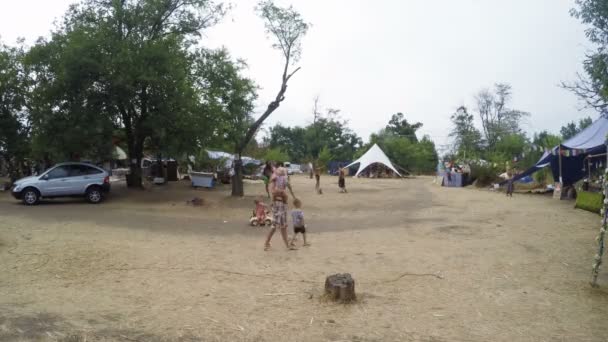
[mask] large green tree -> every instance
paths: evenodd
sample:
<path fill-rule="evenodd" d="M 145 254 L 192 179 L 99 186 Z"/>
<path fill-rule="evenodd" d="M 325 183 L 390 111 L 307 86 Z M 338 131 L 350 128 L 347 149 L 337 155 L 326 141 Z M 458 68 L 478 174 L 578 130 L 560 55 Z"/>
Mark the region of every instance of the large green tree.
<path fill-rule="evenodd" d="M 498 142 L 504 137 L 521 133 L 521 120 L 529 115 L 529 113 L 509 108 L 509 106 L 512 96 L 512 89 L 510 85 L 505 83 L 497 83 L 494 87 L 493 91 L 488 89 L 482 90 L 475 96 L 478 114 L 482 125 L 485 141 L 489 150 L 493 150 Z"/>
<path fill-rule="evenodd" d="M 468 109 L 464 106 L 460 106 L 457 110 L 451 117 L 451 119 L 453 126 L 450 136 L 454 140 L 453 148 L 453 152 L 457 158 L 470 159 L 480 156 L 481 152 L 482 140 L 481 132 L 475 127 L 473 115 L 468 113 Z"/>
<path fill-rule="evenodd" d="M 83 130 L 79 139 L 85 142 L 97 132 L 104 140 L 112 125 L 121 129 L 125 136 L 131 172 L 127 182 L 131 186 L 141 186 L 141 171 L 140 164 L 146 145 L 159 150 L 164 146 L 195 146 L 205 129 L 205 123 L 210 114 L 199 88 L 200 81 L 192 70 L 201 54 L 196 54 L 195 39 L 200 37 L 201 31 L 217 22 L 224 12 L 222 7 L 209 0 L 85 0 L 79 4 L 72 6 L 49 41 L 40 41 L 33 51 L 33 64 L 36 71 L 43 79 L 36 95 L 41 98 L 36 113 L 45 132 L 55 129 L 53 118 L 67 115 L 69 123 L 78 123 Z"/>
<path fill-rule="evenodd" d="M 369 143 L 362 147 L 354 156 L 359 157 L 369 149 L 373 144 L 377 144 L 386 154 L 393 163 L 400 168 L 415 173 L 429 173 L 435 170 L 438 160 L 438 156 L 434 142 L 428 136 L 424 136 L 419 141 L 416 137 L 416 131 L 422 127 L 421 123 L 409 124 L 402 114 L 398 113 L 393 115 L 387 126 L 376 133 L 370 135 Z"/>
<path fill-rule="evenodd" d="M 24 52 L 23 48 L 13 48 L 0 44 L 0 162 L 3 161 L 12 180 L 20 177 L 25 170 L 25 165 L 29 152 L 29 130 L 30 126 L 28 104 L 28 93 L 31 82 L 23 62 Z"/>
<path fill-rule="evenodd" d="M 254 121 L 251 115 L 257 95 L 257 88 L 254 81 L 242 75 L 247 66 L 243 60 L 233 60 L 226 49 L 218 50 L 201 50 L 196 61 L 197 87 L 204 101 L 204 109 L 214 115 L 207 118 L 207 131 L 205 135 L 207 139 L 202 145 L 219 146 L 223 149 L 234 151 L 241 142 L 248 128 Z"/>
<path fill-rule="evenodd" d="M 576 7 L 571 10 L 571 15 L 580 20 L 587 26 L 585 32 L 587 37 L 595 46 L 595 50 L 587 55 L 586 59 L 583 62 L 583 66 L 586 76 L 579 75 L 578 81 L 571 83 L 563 83 L 564 87 L 572 91 L 588 104 L 588 106 L 604 113 L 608 108 L 608 11 L 608 7 L 605 0 L 575 0 Z"/>
<path fill-rule="evenodd" d="M 270 128 L 268 142 L 270 147 L 276 148 L 280 148 L 287 152 L 295 162 L 304 162 L 318 159 L 323 148 L 326 148 L 334 160 L 345 161 L 352 160 L 354 154 L 363 144 L 362 139 L 348 127 L 348 122 L 340 117 L 340 111 L 335 109 L 328 109 L 326 114 L 318 113 L 312 123 L 304 127 L 297 126 L 293 127 L 288 127 L 278 124 Z"/>
<path fill-rule="evenodd" d="M 411 142 L 418 142 L 418 139 L 415 133 L 419 129 L 424 125 L 418 122 L 419 123 L 410 124 L 405 117 L 403 113 L 397 113 L 393 114 L 388 124 L 384 130 L 389 133 L 408 138 Z"/>

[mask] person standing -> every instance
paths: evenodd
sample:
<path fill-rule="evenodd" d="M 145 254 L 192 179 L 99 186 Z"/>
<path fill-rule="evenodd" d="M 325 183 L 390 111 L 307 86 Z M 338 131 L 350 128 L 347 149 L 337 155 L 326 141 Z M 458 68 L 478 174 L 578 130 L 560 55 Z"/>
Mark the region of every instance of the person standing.
<path fill-rule="evenodd" d="M 309 173 L 310 179 L 313 179 L 314 169 L 312 162 L 310 162 L 308 163 Z"/>
<path fill-rule="evenodd" d="M 316 182 L 315 187 L 316 192 L 320 194 L 321 193 L 320 184 L 321 167 L 319 166 L 318 165 L 315 169 L 315 178 Z"/>
<path fill-rule="evenodd" d="M 347 193 L 347 191 L 345 185 L 345 169 L 342 167 L 340 167 L 339 170 L 339 179 L 338 186 L 339 184 L 340 193 Z"/>
<path fill-rule="evenodd" d="M 514 183 L 513 181 L 514 175 L 510 172 L 507 173 L 508 178 L 507 182 L 506 195 L 508 197 L 512 197 L 514 189 Z"/>
<path fill-rule="evenodd" d="M 266 161 L 265 166 L 262 173 L 262 178 L 264 182 L 265 186 L 265 188 L 268 198 L 270 198 L 269 183 L 274 171 L 273 168 L 271 161 Z"/>

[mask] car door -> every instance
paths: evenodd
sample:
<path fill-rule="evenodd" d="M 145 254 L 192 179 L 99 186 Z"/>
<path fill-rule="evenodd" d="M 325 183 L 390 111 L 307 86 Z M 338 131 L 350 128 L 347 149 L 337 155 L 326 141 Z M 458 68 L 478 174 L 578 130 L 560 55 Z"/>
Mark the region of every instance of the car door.
<path fill-rule="evenodd" d="M 71 190 L 74 194 L 79 195 L 84 194 L 88 186 L 92 184 L 99 184 L 103 182 L 103 179 L 99 182 L 99 178 L 103 178 L 103 173 L 104 172 L 96 168 L 86 165 L 80 164 L 72 165 L 71 178 L 70 182 L 72 186 Z"/>
<path fill-rule="evenodd" d="M 69 186 L 69 181 L 70 169 L 69 165 L 61 165 L 54 168 L 47 173 L 43 178 L 43 182 L 41 186 L 41 192 L 42 196 L 61 196 L 65 195 Z"/>

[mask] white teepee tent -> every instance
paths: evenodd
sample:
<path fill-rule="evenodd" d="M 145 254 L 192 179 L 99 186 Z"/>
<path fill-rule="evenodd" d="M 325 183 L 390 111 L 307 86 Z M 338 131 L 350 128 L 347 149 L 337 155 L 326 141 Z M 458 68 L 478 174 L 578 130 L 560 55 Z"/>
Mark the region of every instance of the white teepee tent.
<path fill-rule="evenodd" d="M 377 144 L 374 144 L 365 154 L 358 159 L 345 167 L 347 168 L 354 165 L 358 163 L 360 164 L 359 168 L 355 176 L 358 176 L 365 168 L 374 163 L 380 163 L 384 165 L 394 171 L 397 175 L 402 176 L 392 164 L 389 159 L 386 155 Z"/>

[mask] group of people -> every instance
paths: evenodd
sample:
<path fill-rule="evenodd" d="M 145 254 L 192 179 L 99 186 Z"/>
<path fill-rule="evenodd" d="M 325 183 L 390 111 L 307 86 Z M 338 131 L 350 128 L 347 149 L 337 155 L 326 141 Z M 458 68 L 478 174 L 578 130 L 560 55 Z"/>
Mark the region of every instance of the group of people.
<path fill-rule="evenodd" d="M 309 246 L 306 237 L 306 227 L 301 200 L 296 197 L 290 184 L 287 170 L 282 163 L 278 163 L 275 167 L 270 161 L 267 161 L 263 170 L 262 175 L 264 182 L 267 195 L 271 200 L 271 207 L 273 223 L 269 231 L 264 244 L 264 250 L 269 250 L 271 246 L 270 242 L 274 234 L 278 228 L 287 249 L 292 250 L 296 249 L 295 242 L 298 234 L 302 234 L 303 240 L 303 246 Z M 289 197 L 287 191 L 293 196 L 293 208 L 291 214 L 294 232 L 291 241 L 288 238 L 287 230 L 288 224 L 287 218 Z M 255 200 L 256 208 L 256 215 L 263 221 L 267 208 L 262 199 Z M 344 169 L 340 167 L 338 184 L 341 193 L 346 193 L 345 178 L 346 173 Z M 314 174 L 316 181 L 315 187 L 318 194 L 322 194 L 320 183 L 321 168 L 314 168 Z"/>
<path fill-rule="evenodd" d="M 263 177 L 266 192 L 271 201 L 271 206 L 273 223 L 264 243 L 264 251 L 269 250 L 271 246 L 270 242 L 274 234 L 278 228 L 287 249 L 292 250 L 296 250 L 295 241 L 298 233 L 303 235 L 304 246 L 310 246 L 306 239 L 306 227 L 304 219 L 304 214 L 302 210 L 302 202 L 294 195 L 293 190 L 289 182 L 287 170 L 280 162 L 275 168 L 270 161 L 267 161 L 263 171 Z M 289 241 L 287 231 L 288 224 L 287 220 L 288 202 L 288 198 L 287 189 L 293 198 L 293 204 L 294 208 L 291 213 L 294 231 L 291 241 Z M 260 200 L 256 200 L 256 212 L 260 215 L 265 215 L 266 205 Z"/>

